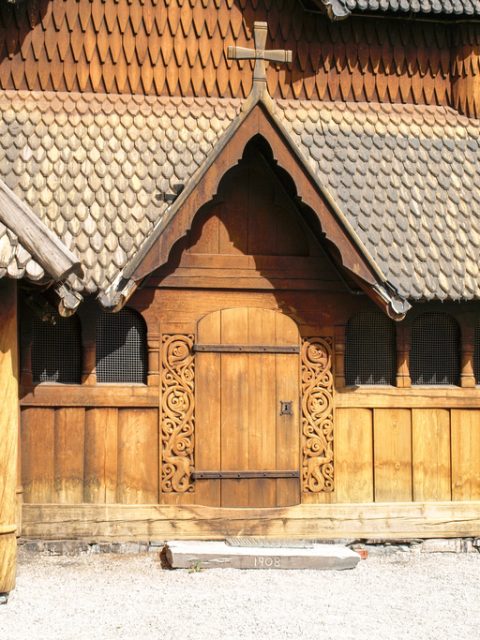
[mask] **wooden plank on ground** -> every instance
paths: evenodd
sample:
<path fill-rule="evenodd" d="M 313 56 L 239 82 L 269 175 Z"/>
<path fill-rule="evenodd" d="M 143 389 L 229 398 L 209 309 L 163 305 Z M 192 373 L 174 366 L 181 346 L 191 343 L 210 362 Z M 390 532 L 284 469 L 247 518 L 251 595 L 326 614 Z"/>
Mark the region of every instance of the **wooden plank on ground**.
<path fill-rule="evenodd" d="M 412 463 L 411 440 L 411 412 L 407 409 L 375 409 L 373 430 L 374 436 L 374 470 L 375 502 L 408 501 L 412 499 Z"/>
<path fill-rule="evenodd" d="M 450 440 L 450 415 L 448 410 L 440 409 L 413 409 L 412 414 L 412 453 L 413 475 L 413 499 L 418 502 L 451 500 L 451 463 Z"/>

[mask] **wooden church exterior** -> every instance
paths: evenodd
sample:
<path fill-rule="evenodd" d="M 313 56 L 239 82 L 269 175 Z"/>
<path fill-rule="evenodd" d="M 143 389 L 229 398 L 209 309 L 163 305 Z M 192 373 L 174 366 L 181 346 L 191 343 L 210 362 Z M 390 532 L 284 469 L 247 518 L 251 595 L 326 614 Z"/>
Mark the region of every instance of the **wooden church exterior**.
<path fill-rule="evenodd" d="M 154 540 L 252 535 L 325 538 L 408 538 L 480 535 L 480 219 L 479 24 L 480 3 L 469 0 L 411 3 L 376 3 L 371 0 L 140 0 L 27 0 L 1 7 L 0 108 L 0 400 L 0 593 L 14 587 L 15 535 L 47 539 Z M 15 493 L 21 508 L 15 525 Z"/>

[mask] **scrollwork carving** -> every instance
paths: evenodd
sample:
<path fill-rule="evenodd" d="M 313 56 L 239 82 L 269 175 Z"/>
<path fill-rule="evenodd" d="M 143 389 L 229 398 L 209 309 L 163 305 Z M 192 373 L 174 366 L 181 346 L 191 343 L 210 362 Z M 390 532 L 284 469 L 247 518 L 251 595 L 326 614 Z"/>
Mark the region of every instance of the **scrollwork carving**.
<path fill-rule="evenodd" d="M 332 338 L 307 337 L 302 339 L 301 362 L 302 409 L 302 484 L 304 492 L 330 492 L 334 490 L 333 437 L 333 386 L 332 363 Z"/>
<path fill-rule="evenodd" d="M 194 460 L 194 378 L 193 335 L 174 335 L 164 334 L 162 338 L 162 358 L 161 385 L 162 389 L 161 408 L 161 430 L 162 452 L 161 491 L 167 493 L 181 493 L 193 491 L 193 485 L 190 478 Z"/>

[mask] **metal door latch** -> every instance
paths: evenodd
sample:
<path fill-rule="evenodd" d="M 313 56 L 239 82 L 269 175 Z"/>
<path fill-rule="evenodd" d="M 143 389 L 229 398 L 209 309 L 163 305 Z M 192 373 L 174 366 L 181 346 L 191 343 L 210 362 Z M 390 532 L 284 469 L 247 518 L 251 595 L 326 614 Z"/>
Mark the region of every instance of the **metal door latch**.
<path fill-rule="evenodd" d="M 280 411 L 280 415 L 293 415 L 293 411 L 292 406 L 293 402 L 291 401 L 280 401 L 280 406 L 281 404 Z"/>

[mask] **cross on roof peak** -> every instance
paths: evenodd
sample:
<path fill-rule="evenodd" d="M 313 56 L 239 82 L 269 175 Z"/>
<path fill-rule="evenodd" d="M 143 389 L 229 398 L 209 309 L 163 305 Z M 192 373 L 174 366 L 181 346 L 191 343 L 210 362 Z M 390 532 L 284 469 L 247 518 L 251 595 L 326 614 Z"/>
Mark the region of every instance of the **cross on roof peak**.
<path fill-rule="evenodd" d="M 292 50 L 266 50 L 265 48 L 268 30 L 267 23 L 256 21 L 253 28 L 254 38 L 254 49 L 250 49 L 245 47 L 232 46 L 228 46 L 227 51 L 227 58 L 240 60 L 249 59 L 255 60 L 253 83 L 254 87 L 261 85 L 262 90 L 266 82 L 266 61 L 278 63 L 290 63 L 292 60 Z"/>

